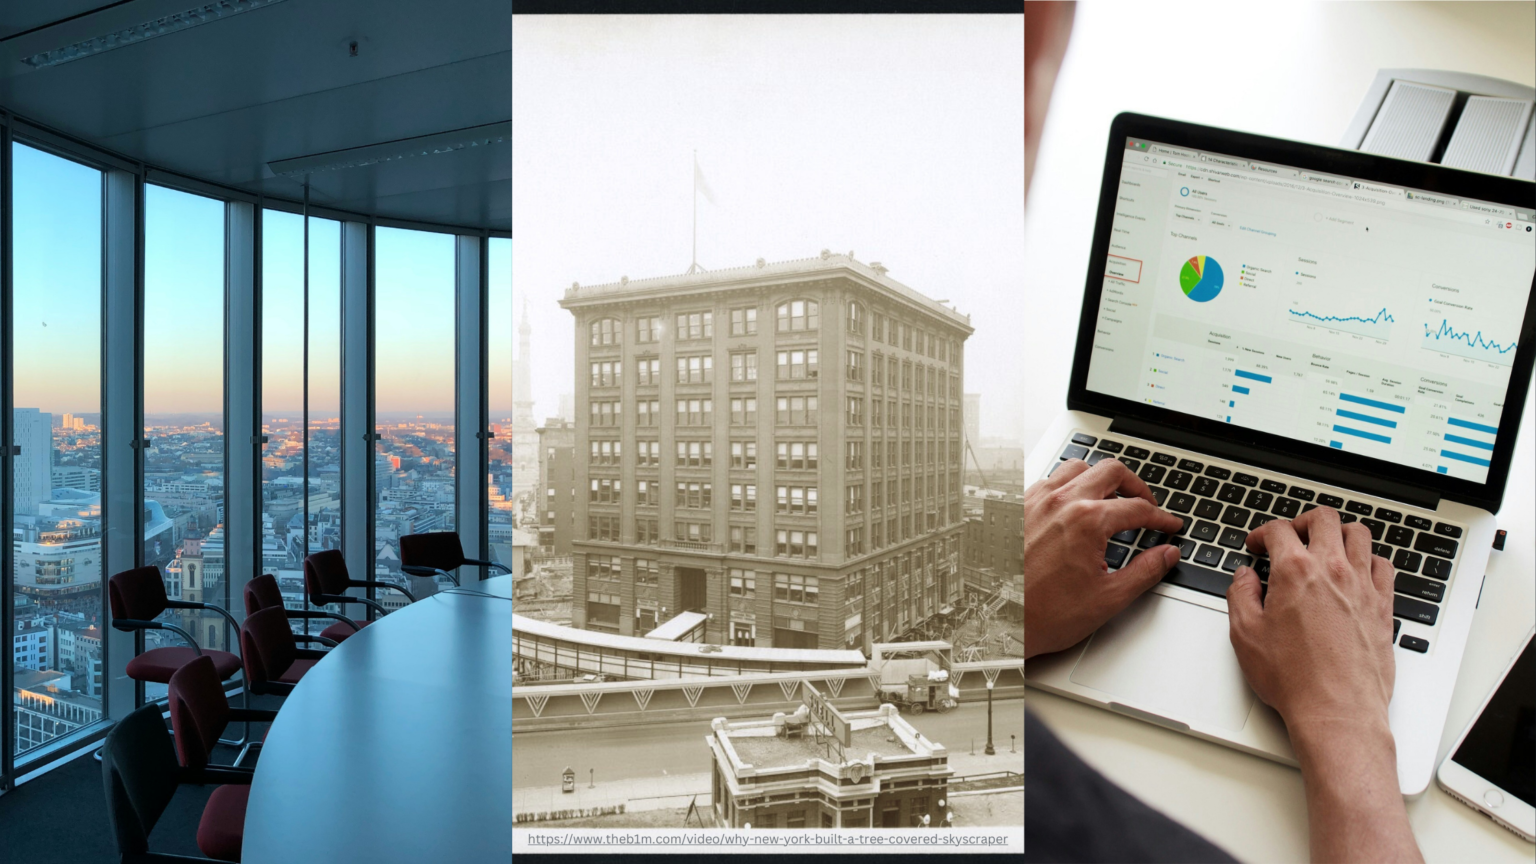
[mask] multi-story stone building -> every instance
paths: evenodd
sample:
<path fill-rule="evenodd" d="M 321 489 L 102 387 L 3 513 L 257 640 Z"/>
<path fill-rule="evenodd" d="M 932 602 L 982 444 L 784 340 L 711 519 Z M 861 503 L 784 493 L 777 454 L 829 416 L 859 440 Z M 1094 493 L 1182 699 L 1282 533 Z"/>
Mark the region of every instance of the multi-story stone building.
<path fill-rule="evenodd" d="M 575 424 L 560 418 L 549 418 L 543 427 L 538 429 L 539 449 L 537 504 L 538 510 L 539 552 L 542 557 L 563 557 L 572 554 L 571 544 L 576 528 L 576 505 Z"/>
<path fill-rule="evenodd" d="M 860 648 L 898 635 L 944 609 L 959 593 L 963 344 L 973 331 L 968 317 L 892 279 L 883 267 L 825 251 L 817 258 L 594 286 L 571 286 L 562 301 L 576 325 L 576 538 L 573 542 L 573 625 L 632 636 L 686 610 L 707 614 L 706 641 L 794 648 Z"/>
<path fill-rule="evenodd" d="M 991 493 L 980 499 L 980 514 L 969 518 L 966 524 L 965 563 L 970 567 L 990 570 L 1001 578 L 1023 573 L 1023 500 L 1021 496 L 998 493 Z"/>

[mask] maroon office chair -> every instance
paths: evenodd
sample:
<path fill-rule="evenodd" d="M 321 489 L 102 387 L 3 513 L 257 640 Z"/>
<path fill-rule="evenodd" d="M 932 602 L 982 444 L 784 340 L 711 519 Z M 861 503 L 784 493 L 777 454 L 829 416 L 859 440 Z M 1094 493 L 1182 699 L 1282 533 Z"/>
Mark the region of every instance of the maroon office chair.
<path fill-rule="evenodd" d="M 298 647 L 283 610 L 279 608 L 266 608 L 246 617 L 241 627 L 241 643 L 247 691 L 258 694 L 288 695 L 307 671 L 327 655 L 324 651 Z"/>
<path fill-rule="evenodd" d="M 303 563 L 307 599 L 311 605 L 322 607 L 331 604 L 340 604 L 344 610 L 346 604 L 358 604 L 377 611 L 381 617 L 388 611 L 379 603 L 371 599 L 349 595 L 345 593 L 349 588 L 356 587 L 384 588 L 397 591 L 406 597 L 409 602 L 415 602 L 416 598 L 406 588 L 375 580 L 358 580 L 350 578 L 343 555 L 339 550 L 326 550 L 308 555 Z"/>
<path fill-rule="evenodd" d="M 460 579 L 452 572 L 465 565 L 473 565 L 510 574 L 510 568 L 492 561 L 465 558 L 459 536 L 456 532 L 432 532 L 406 535 L 400 538 L 401 571 L 419 577 L 445 576 L 458 586 Z"/>
<path fill-rule="evenodd" d="M 278 582 L 272 574 L 264 574 L 249 581 L 244 588 L 244 603 L 247 616 L 266 608 L 284 608 L 286 617 L 291 620 L 300 619 L 331 619 L 337 622 L 328 626 L 317 635 L 294 633 L 295 640 L 301 642 L 314 642 L 333 647 L 356 631 L 361 626 L 338 614 L 323 611 L 289 610 L 285 609 Z"/>
<path fill-rule="evenodd" d="M 232 766 L 217 765 L 211 762 L 216 743 L 231 721 L 271 723 L 277 717 L 277 711 L 230 707 L 210 657 L 197 657 L 176 671 L 169 683 L 168 701 L 177 753 L 180 763 L 195 783 L 209 767 L 245 770 L 241 764 L 251 750 L 260 746 L 258 742 L 249 742 L 243 747 Z"/>
<path fill-rule="evenodd" d="M 181 783 L 225 783 L 213 790 L 204 808 L 197 831 L 197 847 L 212 860 L 240 862 L 245 816 L 253 772 L 211 766 L 195 774 L 179 766 L 157 704 L 146 704 L 118 722 L 108 734 L 102 747 L 103 777 L 109 819 L 121 862 L 197 861 L 206 859 L 149 851 L 149 836 Z"/>

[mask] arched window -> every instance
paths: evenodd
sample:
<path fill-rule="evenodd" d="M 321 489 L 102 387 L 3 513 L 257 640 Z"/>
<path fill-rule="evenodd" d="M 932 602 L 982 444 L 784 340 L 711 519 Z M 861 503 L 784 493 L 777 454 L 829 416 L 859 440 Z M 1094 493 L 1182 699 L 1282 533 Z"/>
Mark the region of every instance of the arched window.
<path fill-rule="evenodd" d="M 813 331 L 819 329 L 819 304 L 811 300 L 793 300 L 777 305 L 777 328 L 778 332 L 801 331 Z"/>
<path fill-rule="evenodd" d="M 606 318 L 592 322 L 590 326 L 590 346 L 599 346 L 619 345 L 622 343 L 621 326 L 618 320 L 610 318 Z"/>

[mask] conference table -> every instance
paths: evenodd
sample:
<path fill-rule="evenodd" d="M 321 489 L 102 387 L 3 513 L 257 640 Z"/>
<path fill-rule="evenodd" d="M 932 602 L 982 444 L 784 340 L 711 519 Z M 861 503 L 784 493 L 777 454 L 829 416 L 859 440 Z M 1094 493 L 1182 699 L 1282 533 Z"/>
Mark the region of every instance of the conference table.
<path fill-rule="evenodd" d="M 385 616 L 341 643 L 305 675 L 283 704 L 259 754 L 246 815 L 243 860 L 249 864 L 361 861 L 376 863 L 438 861 L 506 864 L 511 854 L 511 576 L 502 576 L 433 594 Z"/>

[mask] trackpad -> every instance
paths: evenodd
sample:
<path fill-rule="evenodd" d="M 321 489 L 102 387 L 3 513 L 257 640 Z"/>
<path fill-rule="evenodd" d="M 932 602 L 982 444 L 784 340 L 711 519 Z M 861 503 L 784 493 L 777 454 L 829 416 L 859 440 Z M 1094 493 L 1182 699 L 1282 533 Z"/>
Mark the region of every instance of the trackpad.
<path fill-rule="evenodd" d="M 1238 731 L 1243 728 L 1255 698 L 1244 678 L 1230 642 L 1228 617 L 1222 612 L 1156 594 L 1144 594 L 1092 636 L 1090 644 L 1069 677 L 1074 683 L 1110 694 L 1114 701 L 1174 719 Z"/>

